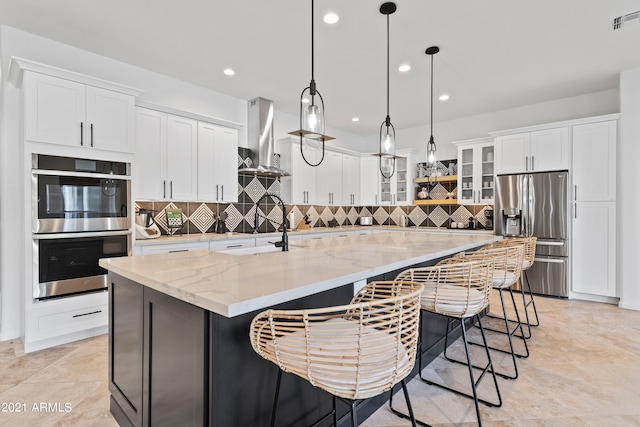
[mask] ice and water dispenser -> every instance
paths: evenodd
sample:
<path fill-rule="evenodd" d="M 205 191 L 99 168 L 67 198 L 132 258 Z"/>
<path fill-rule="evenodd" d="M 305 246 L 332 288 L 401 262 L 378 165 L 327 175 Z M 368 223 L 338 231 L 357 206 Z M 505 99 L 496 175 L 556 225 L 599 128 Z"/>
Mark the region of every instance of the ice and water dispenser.
<path fill-rule="evenodd" d="M 522 210 L 518 209 L 506 209 L 502 211 L 502 234 L 508 236 L 519 236 L 523 234 L 522 225 Z"/>

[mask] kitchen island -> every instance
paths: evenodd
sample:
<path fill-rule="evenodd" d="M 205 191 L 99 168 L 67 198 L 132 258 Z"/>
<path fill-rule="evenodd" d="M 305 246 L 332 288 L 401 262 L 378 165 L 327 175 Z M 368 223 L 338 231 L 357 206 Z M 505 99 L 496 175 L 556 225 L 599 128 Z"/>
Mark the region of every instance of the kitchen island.
<path fill-rule="evenodd" d="M 248 328 L 250 321 L 258 312 L 268 308 L 310 308 L 348 303 L 356 288 L 371 280 L 392 279 L 401 270 L 410 266 L 427 265 L 449 255 L 495 241 L 496 236 L 396 231 L 366 235 L 294 242 L 287 252 L 260 252 L 254 255 L 200 251 L 105 259 L 99 263 L 109 271 L 110 309 L 109 384 L 111 395 L 111 411 L 121 425 L 172 425 L 255 426 L 266 425 L 269 421 L 277 368 L 254 353 L 249 343 Z M 279 413 L 281 425 L 309 425 L 331 406 L 331 399 L 327 394 L 295 376 L 284 376 Z M 422 332 L 424 343 L 435 348 L 441 341 L 445 324 L 435 319 Z M 387 396 L 370 402 L 363 412 L 371 413 Z"/>

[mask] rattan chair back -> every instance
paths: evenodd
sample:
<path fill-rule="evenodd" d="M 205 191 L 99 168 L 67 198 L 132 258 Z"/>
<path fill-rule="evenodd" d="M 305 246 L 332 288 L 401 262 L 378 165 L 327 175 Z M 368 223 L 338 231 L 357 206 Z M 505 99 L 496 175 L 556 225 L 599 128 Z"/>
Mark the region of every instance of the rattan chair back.
<path fill-rule="evenodd" d="M 338 397 L 353 400 L 373 397 L 389 390 L 408 375 L 414 366 L 418 337 L 420 296 L 424 286 L 416 282 L 399 281 L 369 283 L 356 294 L 349 305 L 303 310 L 268 310 L 259 314 L 253 319 L 250 329 L 250 340 L 255 351 L 264 358 L 274 363 L 283 371 L 292 373 Z"/>
<path fill-rule="evenodd" d="M 457 254 L 453 257 L 443 262 L 456 262 L 456 258 L 460 258 L 466 261 L 476 260 L 483 261 L 492 261 L 494 265 L 493 278 L 493 288 L 507 288 L 515 284 L 519 280 L 522 267 L 524 249 L 524 245 L 511 245 L 513 246 L 496 247 L 484 246 L 477 250 L 472 252 L 465 252 Z"/>
<path fill-rule="evenodd" d="M 396 280 L 406 280 L 424 283 L 425 289 L 422 294 L 421 308 L 431 312 L 457 318 L 473 316 L 485 309 L 490 303 L 494 267 L 491 259 L 485 260 L 468 260 L 445 263 L 441 263 L 435 266 L 409 269 L 404 271 L 397 276 Z"/>
<path fill-rule="evenodd" d="M 490 245 L 492 247 L 499 247 L 519 245 L 523 245 L 524 247 L 522 270 L 527 270 L 533 265 L 536 251 L 537 237 L 533 236 L 528 237 L 506 237 L 499 241 L 495 242 Z"/>

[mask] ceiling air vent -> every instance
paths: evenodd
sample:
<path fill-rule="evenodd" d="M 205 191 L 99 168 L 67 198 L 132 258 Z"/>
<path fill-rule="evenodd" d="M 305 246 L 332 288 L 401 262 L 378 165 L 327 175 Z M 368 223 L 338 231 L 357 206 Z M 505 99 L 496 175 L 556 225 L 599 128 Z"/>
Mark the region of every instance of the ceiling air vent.
<path fill-rule="evenodd" d="M 619 30 L 623 28 L 627 25 L 633 23 L 640 23 L 640 11 L 635 12 L 631 13 L 625 15 L 614 18 L 612 22 L 612 30 Z"/>

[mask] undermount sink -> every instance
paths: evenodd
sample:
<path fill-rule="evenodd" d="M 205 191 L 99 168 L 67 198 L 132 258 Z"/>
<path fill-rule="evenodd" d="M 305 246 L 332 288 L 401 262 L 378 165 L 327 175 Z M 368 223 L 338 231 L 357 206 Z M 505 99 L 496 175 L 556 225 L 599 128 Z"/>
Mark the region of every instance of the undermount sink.
<path fill-rule="evenodd" d="M 218 251 L 215 252 L 226 254 L 233 255 L 257 255 L 265 253 L 278 252 L 283 252 L 281 247 L 277 247 L 273 245 L 266 246 L 250 247 L 231 249 Z M 289 251 L 290 251 L 302 248 L 302 246 L 297 246 L 289 244 Z"/>

